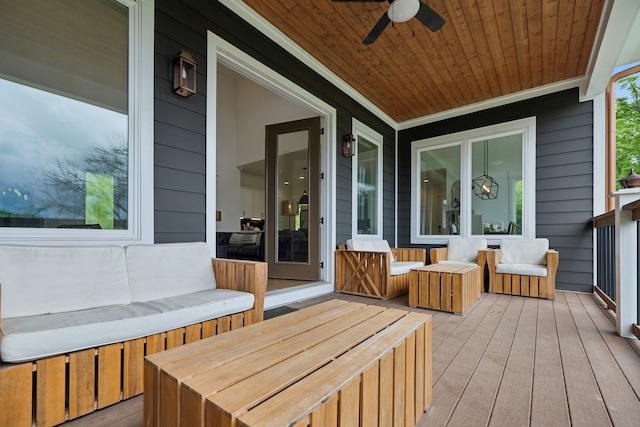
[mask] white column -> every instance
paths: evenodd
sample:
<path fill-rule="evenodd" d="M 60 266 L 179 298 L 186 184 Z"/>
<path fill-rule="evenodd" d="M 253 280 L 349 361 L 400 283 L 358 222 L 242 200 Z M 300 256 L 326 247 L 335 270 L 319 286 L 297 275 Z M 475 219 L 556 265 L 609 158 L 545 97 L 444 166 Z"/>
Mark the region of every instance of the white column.
<path fill-rule="evenodd" d="M 638 265 L 637 260 L 638 245 L 637 222 L 632 220 L 632 211 L 621 209 L 626 205 L 640 199 L 640 189 L 626 189 L 614 192 L 611 196 L 615 198 L 616 279 L 616 328 L 619 335 L 628 338 L 633 338 L 632 325 L 637 322 Z"/>

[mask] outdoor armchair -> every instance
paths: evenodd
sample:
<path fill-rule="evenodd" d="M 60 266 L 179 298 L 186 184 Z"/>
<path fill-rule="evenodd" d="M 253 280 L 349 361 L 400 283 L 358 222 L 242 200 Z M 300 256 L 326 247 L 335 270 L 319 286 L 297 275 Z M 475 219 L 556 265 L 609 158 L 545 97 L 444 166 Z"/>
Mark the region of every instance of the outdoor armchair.
<path fill-rule="evenodd" d="M 555 278 L 559 260 L 559 251 L 549 249 L 549 241 L 545 238 L 537 238 L 533 239 L 503 239 L 499 250 L 485 250 L 489 275 L 489 292 L 516 295 L 555 299 Z"/>
<path fill-rule="evenodd" d="M 387 300 L 409 292 L 409 271 L 413 268 L 425 266 L 426 256 L 426 250 L 414 248 L 391 248 L 386 240 L 358 239 L 349 239 L 346 245 L 340 245 L 336 252 L 336 266 L 335 287 L 337 292 L 359 295 Z"/>

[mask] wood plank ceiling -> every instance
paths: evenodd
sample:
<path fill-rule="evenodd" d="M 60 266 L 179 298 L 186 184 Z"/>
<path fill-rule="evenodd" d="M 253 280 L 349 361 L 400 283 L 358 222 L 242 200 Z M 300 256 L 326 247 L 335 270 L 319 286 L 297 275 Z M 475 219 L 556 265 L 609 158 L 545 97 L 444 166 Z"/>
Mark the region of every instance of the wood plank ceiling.
<path fill-rule="evenodd" d="M 584 76 L 587 68 L 603 8 L 604 0 L 423 0 L 447 21 L 440 31 L 432 33 L 414 18 L 406 22 L 389 25 L 375 43 L 365 46 L 362 41 L 390 5 L 386 2 L 333 2 L 329 0 L 304 1 L 260 0 L 242 0 L 251 8 L 295 42 L 394 120 L 401 122 L 550 84 Z"/>

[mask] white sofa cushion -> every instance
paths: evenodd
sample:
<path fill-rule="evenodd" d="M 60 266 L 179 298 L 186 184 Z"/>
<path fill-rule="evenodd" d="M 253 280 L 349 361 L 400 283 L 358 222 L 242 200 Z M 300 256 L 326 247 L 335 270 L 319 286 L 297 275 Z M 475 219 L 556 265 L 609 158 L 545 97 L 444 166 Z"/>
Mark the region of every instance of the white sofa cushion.
<path fill-rule="evenodd" d="M 419 268 L 425 265 L 421 262 L 413 261 L 407 261 L 403 262 L 398 261 L 390 263 L 390 275 L 393 276 L 404 274 L 408 273 L 411 269 Z"/>
<path fill-rule="evenodd" d="M 540 265 L 508 263 L 510 264 L 498 264 L 496 267 L 496 273 L 530 276 L 547 277 L 547 270 L 546 266 Z"/>
<path fill-rule="evenodd" d="M 448 240 L 447 259 L 450 261 L 462 261 L 476 264 L 478 256 L 478 251 L 487 248 L 487 240 L 483 238 L 456 238 Z"/>
<path fill-rule="evenodd" d="M 348 239 L 346 243 L 347 243 L 347 249 L 351 250 L 373 252 L 385 252 L 389 253 L 390 257 L 390 262 L 396 262 L 395 258 L 392 253 L 389 245 L 386 240 L 372 239 Z"/>
<path fill-rule="evenodd" d="M 77 247 L 0 245 L 0 281 L 2 296 L 1 314 L 3 318 L 21 317 L 88 309 L 108 305 L 126 304 L 131 302 L 125 253 L 122 247 L 114 246 L 91 246 Z"/>
<path fill-rule="evenodd" d="M 509 264 L 520 264 L 547 265 L 546 259 L 549 248 L 549 241 L 545 238 L 536 238 L 534 239 L 503 239 L 501 243 L 501 258 L 500 263 Z"/>
<path fill-rule="evenodd" d="M 252 309 L 254 302 L 254 295 L 250 293 L 224 289 L 213 289 L 147 302 L 142 302 L 70 312 L 20 318 L 3 319 L 3 333 L 0 357 L 3 362 L 21 362 L 73 351 L 142 337 L 185 326 L 210 319 Z"/>
<path fill-rule="evenodd" d="M 205 242 L 195 242 L 193 243 L 176 243 L 145 245 L 130 245 L 125 248 L 133 301 L 137 302 L 154 300 L 211 289 L 216 287 L 210 252 Z"/>

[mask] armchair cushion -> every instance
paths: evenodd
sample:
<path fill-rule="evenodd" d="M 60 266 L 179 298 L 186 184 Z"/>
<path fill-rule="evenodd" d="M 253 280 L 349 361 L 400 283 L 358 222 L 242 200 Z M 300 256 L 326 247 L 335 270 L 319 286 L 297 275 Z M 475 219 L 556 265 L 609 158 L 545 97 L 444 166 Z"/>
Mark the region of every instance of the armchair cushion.
<path fill-rule="evenodd" d="M 360 239 L 347 239 L 347 249 L 351 250 L 373 252 L 384 252 L 389 253 L 391 263 L 395 262 L 395 258 L 392 253 L 389 245 L 386 240 Z"/>
<path fill-rule="evenodd" d="M 541 265 L 527 264 L 522 264 L 512 263 L 506 264 L 502 263 L 497 265 L 495 269 L 496 273 L 507 274 L 519 275 L 524 276 L 532 276 L 547 277 L 547 270 L 546 266 Z"/>
<path fill-rule="evenodd" d="M 547 252 L 549 249 L 549 241 L 545 238 L 537 238 L 535 239 L 503 239 L 501 243 L 501 264 L 528 264 L 542 266 L 547 265 Z"/>
<path fill-rule="evenodd" d="M 390 275 L 395 276 L 404 274 L 409 273 L 410 269 L 419 268 L 424 266 L 424 262 L 412 261 L 397 261 L 390 264 Z"/>
<path fill-rule="evenodd" d="M 473 264 L 477 262 L 478 254 L 479 250 L 487 248 L 487 240 L 483 238 L 455 238 L 448 241 L 447 261 L 461 261 L 467 263 Z"/>

